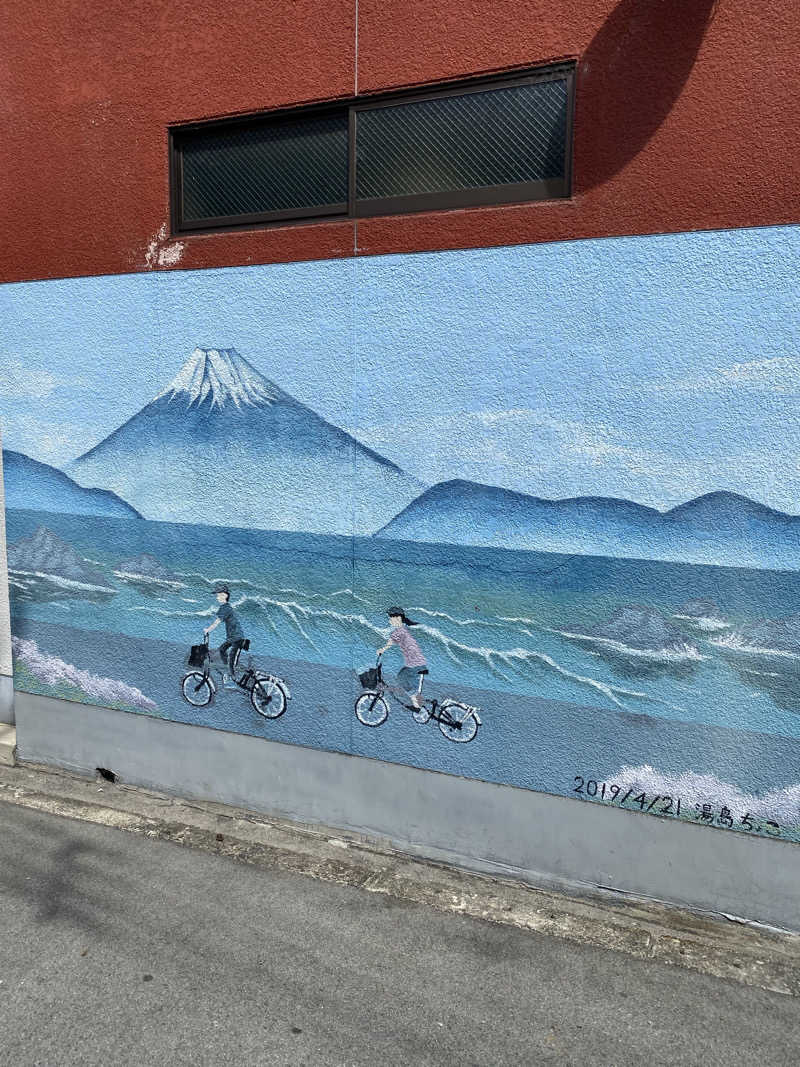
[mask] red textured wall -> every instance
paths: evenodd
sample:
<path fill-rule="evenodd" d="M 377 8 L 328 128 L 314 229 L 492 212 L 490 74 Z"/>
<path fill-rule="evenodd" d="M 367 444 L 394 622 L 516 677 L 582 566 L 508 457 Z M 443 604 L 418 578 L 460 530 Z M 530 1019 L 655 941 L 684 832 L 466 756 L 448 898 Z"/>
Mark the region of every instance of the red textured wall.
<path fill-rule="evenodd" d="M 354 0 L 228 0 L 51 0 L 46 4 L 18 0 L 0 10 L 0 34 L 6 53 L 0 70 L 3 164 L 0 174 L 0 281 L 330 257 L 576 238 L 590 236 L 771 224 L 797 220 L 800 6 L 781 0 L 415 0 L 359 0 L 357 36 Z M 567 201 L 359 221 L 290 226 L 229 234 L 183 237 L 179 248 L 169 239 L 166 128 L 170 123 L 353 94 L 529 65 L 570 57 L 579 59 L 575 137 L 575 196 Z"/>

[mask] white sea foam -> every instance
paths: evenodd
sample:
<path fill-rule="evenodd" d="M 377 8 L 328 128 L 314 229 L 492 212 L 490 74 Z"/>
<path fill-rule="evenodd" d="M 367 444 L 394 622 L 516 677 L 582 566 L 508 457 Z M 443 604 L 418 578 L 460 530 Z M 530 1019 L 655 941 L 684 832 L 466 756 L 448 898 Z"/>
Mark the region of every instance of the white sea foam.
<path fill-rule="evenodd" d="M 341 598 L 349 599 L 366 605 L 368 602 L 356 594 L 349 588 L 345 588 L 329 593 L 321 593 L 309 592 L 291 587 L 279 587 L 274 591 L 286 595 L 298 596 L 304 599 L 313 600 L 335 600 Z"/>
<path fill-rule="evenodd" d="M 522 616 L 507 617 L 503 616 L 497 616 L 498 620 L 502 622 L 520 625 L 537 627 L 541 625 L 538 620 Z"/>
<path fill-rule="evenodd" d="M 231 588 L 237 587 L 253 589 L 257 591 L 262 587 L 245 579 L 227 578 L 218 577 L 216 578 L 211 578 L 197 572 L 187 572 L 175 571 L 176 575 L 190 583 L 202 585 L 212 588 L 217 585 L 224 584 Z"/>
<path fill-rule="evenodd" d="M 276 611 L 285 616 L 310 646 L 320 653 L 318 645 L 308 630 L 308 626 L 318 619 L 332 622 L 346 632 L 350 632 L 354 626 L 360 627 L 381 641 L 385 640 L 386 632 L 379 629 L 361 614 L 341 613 L 329 608 L 306 605 L 294 600 L 286 600 L 264 595 L 252 596 L 243 596 L 231 605 L 245 613 L 256 609 L 274 632 L 278 632 L 270 613 Z M 205 619 L 215 616 L 218 610 L 217 606 L 191 611 L 161 609 L 150 604 L 134 605 L 129 610 L 178 619 Z"/>
<path fill-rule="evenodd" d="M 650 661 L 669 663 L 692 662 L 699 662 L 706 659 L 694 645 L 685 644 L 681 649 L 639 649 L 614 640 L 590 635 L 561 630 L 549 630 L 566 638 L 588 642 L 602 646 L 630 657 L 646 659 Z"/>
<path fill-rule="evenodd" d="M 139 573 L 114 570 L 113 572 L 115 576 L 127 581 L 163 587 L 169 587 L 177 590 L 185 588 L 185 583 L 176 580 L 160 578 Z"/>
<path fill-rule="evenodd" d="M 508 671 L 518 674 L 533 666 L 549 670 L 574 683 L 600 693 L 617 707 L 625 707 L 624 698 L 650 700 L 647 694 L 613 685 L 570 670 L 545 653 L 520 647 L 505 649 L 467 644 L 456 640 L 434 626 L 421 623 L 415 629 L 441 648 L 447 657 L 458 666 L 465 667 L 469 660 L 478 661 L 491 673 L 507 681 L 509 677 Z M 326 622 L 335 625 L 348 635 L 357 627 L 369 641 L 386 642 L 387 631 L 376 626 L 362 614 L 337 612 L 333 609 L 261 594 L 256 596 L 244 596 L 233 604 L 245 614 L 256 609 L 277 633 L 271 614 L 275 611 L 286 617 L 307 643 L 319 653 L 319 646 L 309 631 L 315 623 Z M 216 615 L 216 606 L 195 611 L 167 610 L 147 604 L 134 606 L 129 610 L 182 619 L 191 618 L 205 619 Z M 426 612 L 432 617 L 444 617 L 445 613 Z M 534 640 L 533 633 L 523 631 Z"/>
<path fill-rule="evenodd" d="M 744 642 L 738 634 L 731 633 L 720 637 L 709 640 L 709 644 L 719 648 L 749 655 L 774 657 L 800 661 L 800 653 L 784 650 L 757 647 Z"/>
<path fill-rule="evenodd" d="M 315 600 L 334 600 L 340 598 L 352 599 L 365 605 L 369 603 L 347 586 L 329 593 L 312 592 L 294 587 L 275 587 L 271 590 L 267 586 L 242 578 L 210 578 L 197 572 L 179 572 L 175 573 L 190 582 L 212 588 L 216 585 L 225 584 L 231 589 L 236 588 L 251 590 L 257 593 L 270 592 L 300 597 L 304 599 Z"/>
<path fill-rule="evenodd" d="M 463 619 L 455 617 L 445 612 L 428 610 L 422 607 L 412 607 L 410 610 L 412 615 L 424 615 L 430 618 L 441 619 L 461 627 L 473 627 L 478 626 L 488 628 L 505 630 L 506 628 L 501 622 L 489 620 L 482 617 L 477 617 L 469 619 Z"/>
<path fill-rule="evenodd" d="M 673 618 L 688 622 L 697 628 L 704 632 L 713 632 L 730 629 L 731 624 L 725 620 L 714 616 L 692 616 L 681 614 L 674 614 Z"/>
<path fill-rule="evenodd" d="M 245 599 L 244 603 L 250 602 L 262 607 L 272 607 L 276 608 L 288 617 L 297 630 L 308 643 L 312 647 L 319 653 L 319 647 L 303 626 L 298 617 L 307 616 L 311 613 L 309 609 L 303 607 L 296 602 L 282 601 L 272 598 L 259 596 Z"/>
<path fill-rule="evenodd" d="M 139 690 L 120 681 L 95 675 L 40 650 L 34 641 L 12 636 L 12 653 L 39 681 L 54 688 L 66 685 L 78 689 L 99 704 L 122 704 L 150 711 L 157 711 L 157 705 Z"/>
<path fill-rule="evenodd" d="M 354 600 L 365 605 L 369 605 L 369 602 L 355 593 L 351 588 L 347 587 L 327 594 L 319 594 L 331 600 L 341 597 Z"/>
<path fill-rule="evenodd" d="M 207 609 L 202 609 L 194 611 L 184 611 L 154 607 L 150 604 L 145 604 L 141 605 L 134 605 L 126 609 L 132 612 L 143 612 L 147 614 L 153 614 L 168 618 L 181 619 L 185 619 L 196 618 L 200 619 L 211 618 L 217 614 L 218 608 L 213 606 Z"/>
<path fill-rule="evenodd" d="M 262 608 L 274 608 L 287 616 L 306 640 L 319 652 L 318 648 L 299 620 L 312 623 L 316 620 L 324 620 L 333 623 L 349 633 L 355 625 L 370 634 L 370 638 L 385 641 L 386 631 L 374 626 L 363 614 L 341 613 L 329 608 L 313 607 L 294 601 L 286 601 L 263 595 L 254 597 L 245 598 L 244 605 L 245 609 L 250 603 Z"/>
<path fill-rule="evenodd" d="M 681 799 L 685 804 L 710 803 L 717 808 L 727 806 L 735 817 L 740 818 L 745 814 L 764 819 L 772 819 L 784 825 L 794 827 L 800 826 L 800 783 L 760 795 L 747 793 L 730 783 L 723 782 L 714 775 L 689 772 L 677 776 L 661 773 L 648 764 L 635 767 L 623 766 L 617 774 L 608 777 L 606 781 L 618 784 L 623 790 L 631 789 L 651 795 L 668 796 Z"/>
<path fill-rule="evenodd" d="M 459 665 L 464 666 L 464 658 L 476 658 L 483 662 L 492 673 L 503 673 L 498 668 L 499 663 L 517 672 L 529 664 L 545 666 L 566 679 L 599 692 L 618 707 L 626 707 L 621 697 L 648 699 L 647 694 L 618 687 L 587 676 L 576 673 L 564 667 L 549 655 L 538 651 L 520 648 L 504 650 L 466 645 L 451 638 L 434 628 L 421 623 L 417 628 L 433 640 L 441 644 L 450 658 Z"/>
<path fill-rule="evenodd" d="M 101 586 L 94 584 L 77 581 L 45 572 L 33 572 L 21 570 L 14 572 L 14 575 L 20 575 L 37 579 L 48 582 L 60 588 L 80 590 L 90 592 L 94 592 L 115 593 L 117 590 L 112 586 Z"/>

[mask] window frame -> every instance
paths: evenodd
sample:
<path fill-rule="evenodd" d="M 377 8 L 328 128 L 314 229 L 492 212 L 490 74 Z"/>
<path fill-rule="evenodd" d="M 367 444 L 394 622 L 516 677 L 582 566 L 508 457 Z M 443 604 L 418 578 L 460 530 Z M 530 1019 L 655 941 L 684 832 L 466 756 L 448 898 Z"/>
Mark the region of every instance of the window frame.
<path fill-rule="evenodd" d="M 168 126 L 170 209 L 171 231 L 175 236 L 324 222 L 347 221 L 392 215 L 567 199 L 572 196 L 573 142 L 576 62 L 570 61 L 527 70 L 426 86 L 416 90 L 402 90 L 317 104 L 303 105 L 223 119 L 205 120 Z M 456 189 L 435 192 L 358 200 L 356 196 L 356 158 L 358 115 L 364 111 L 539 83 L 565 79 L 567 92 L 564 174 L 561 178 Z M 246 129 L 292 121 L 324 114 L 346 116 L 348 123 L 348 200 L 326 205 L 185 221 L 183 217 L 183 140 L 188 136 L 206 130 Z"/>

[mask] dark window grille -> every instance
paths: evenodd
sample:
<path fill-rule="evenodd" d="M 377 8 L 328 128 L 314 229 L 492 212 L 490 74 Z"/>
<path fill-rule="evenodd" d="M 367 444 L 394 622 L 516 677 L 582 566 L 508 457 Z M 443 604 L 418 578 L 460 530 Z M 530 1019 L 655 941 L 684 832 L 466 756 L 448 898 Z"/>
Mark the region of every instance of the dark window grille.
<path fill-rule="evenodd" d="M 174 128 L 170 131 L 171 147 L 173 228 L 177 233 L 332 217 L 356 217 L 555 198 L 570 196 L 574 66 L 569 65 L 528 74 L 410 94 L 395 94 L 339 105 Z"/>
<path fill-rule="evenodd" d="M 182 143 L 183 195 L 183 218 L 187 222 L 244 215 L 264 215 L 313 209 L 320 214 L 346 211 L 348 195 L 348 116 L 344 115 L 319 115 L 293 121 L 225 128 L 188 135 Z"/>

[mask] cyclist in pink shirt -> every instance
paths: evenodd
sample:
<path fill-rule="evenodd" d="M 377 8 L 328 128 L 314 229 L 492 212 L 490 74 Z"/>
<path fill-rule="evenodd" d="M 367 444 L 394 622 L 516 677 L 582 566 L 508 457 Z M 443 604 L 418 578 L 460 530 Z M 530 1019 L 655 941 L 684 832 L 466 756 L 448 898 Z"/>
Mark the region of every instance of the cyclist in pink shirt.
<path fill-rule="evenodd" d="M 378 656 L 387 653 L 394 644 L 400 649 L 404 660 L 404 665 L 397 674 L 397 685 L 416 708 L 421 709 L 422 705 L 418 687 L 420 674 L 428 673 L 426 660 L 417 642 L 407 627 L 418 625 L 408 618 L 401 607 L 390 607 L 387 612 L 390 621 L 391 629 L 387 644 L 378 651 Z"/>

